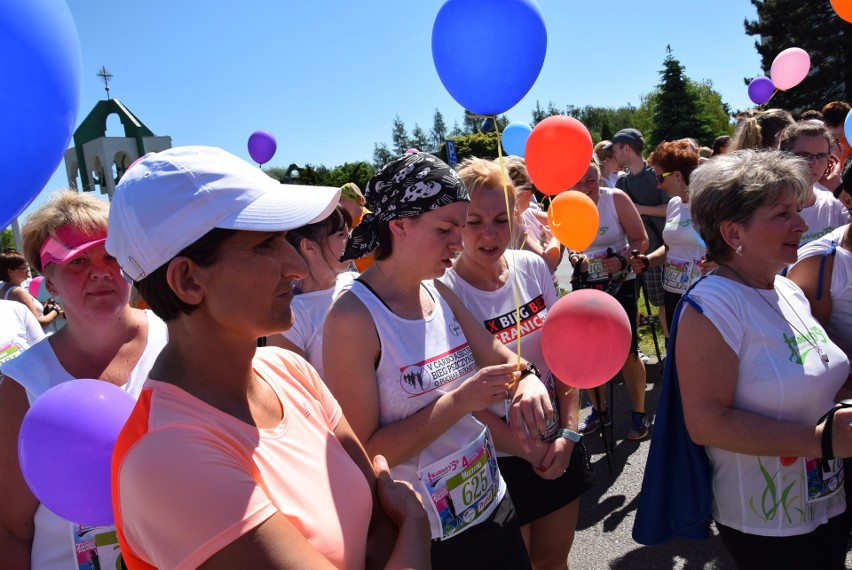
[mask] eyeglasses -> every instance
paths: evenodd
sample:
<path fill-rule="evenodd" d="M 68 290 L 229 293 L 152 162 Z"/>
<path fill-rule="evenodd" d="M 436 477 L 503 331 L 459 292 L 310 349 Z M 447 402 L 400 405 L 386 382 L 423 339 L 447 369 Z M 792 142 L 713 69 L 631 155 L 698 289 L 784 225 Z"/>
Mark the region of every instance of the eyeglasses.
<path fill-rule="evenodd" d="M 663 183 L 665 178 L 674 173 L 671 171 L 669 172 L 665 172 L 661 174 L 656 175 L 656 178 L 658 182 L 658 184 L 662 184 Z"/>
<path fill-rule="evenodd" d="M 23 271 L 28 271 L 29 269 L 30 268 L 26 265 L 21 266 L 14 269 L 18 270 Z"/>
<path fill-rule="evenodd" d="M 808 162 L 817 161 L 823 161 L 828 159 L 829 153 L 823 153 L 813 154 L 806 152 L 796 152 L 795 155 L 808 161 Z"/>

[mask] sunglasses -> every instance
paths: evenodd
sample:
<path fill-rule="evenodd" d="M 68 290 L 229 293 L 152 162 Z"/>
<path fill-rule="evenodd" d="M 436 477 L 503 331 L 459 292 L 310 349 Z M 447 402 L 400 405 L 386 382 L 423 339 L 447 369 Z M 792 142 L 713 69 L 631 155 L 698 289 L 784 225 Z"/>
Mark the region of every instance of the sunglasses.
<path fill-rule="evenodd" d="M 662 184 L 663 183 L 665 178 L 674 173 L 671 171 L 669 172 L 665 172 L 661 174 L 656 175 L 656 178 L 658 182 L 658 184 Z"/>
<path fill-rule="evenodd" d="M 795 155 L 806 160 L 809 162 L 816 161 L 823 161 L 828 159 L 829 153 L 823 153 L 813 154 L 806 152 L 797 152 Z"/>

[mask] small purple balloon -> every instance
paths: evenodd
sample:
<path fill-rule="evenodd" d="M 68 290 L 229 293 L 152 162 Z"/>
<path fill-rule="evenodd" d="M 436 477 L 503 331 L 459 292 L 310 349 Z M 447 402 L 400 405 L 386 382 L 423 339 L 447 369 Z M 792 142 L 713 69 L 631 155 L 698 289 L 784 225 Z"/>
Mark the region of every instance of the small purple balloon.
<path fill-rule="evenodd" d="M 18 437 L 18 457 L 23 476 L 36 498 L 54 513 L 69 521 L 90 526 L 108 526 L 114 523 L 111 496 L 111 456 L 118 434 L 127 420 L 135 404 L 133 396 L 109 382 L 89 379 L 79 379 L 62 383 L 51 388 L 35 401 L 24 417 Z"/>
<path fill-rule="evenodd" d="M 254 161 L 261 165 L 267 163 L 273 156 L 277 149 L 277 145 L 275 137 L 267 131 L 258 130 L 251 134 L 248 140 L 248 150 L 250 155 Z"/>
<path fill-rule="evenodd" d="M 748 86 L 748 95 L 752 102 L 758 105 L 766 104 L 772 96 L 775 90 L 775 88 L 770 78 L 764 76 L 760 76 L 753 79 Z"/>

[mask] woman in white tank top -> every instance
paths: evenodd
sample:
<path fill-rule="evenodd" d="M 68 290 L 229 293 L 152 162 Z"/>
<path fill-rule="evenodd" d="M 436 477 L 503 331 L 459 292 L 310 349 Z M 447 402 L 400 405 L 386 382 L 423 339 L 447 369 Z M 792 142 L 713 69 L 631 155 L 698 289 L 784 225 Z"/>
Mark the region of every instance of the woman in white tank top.
<path fill-rule="evenodd" d="M 79 378 L 99 379 L 121 387 L 136 397 L 153 362 L 166 340 L 165 324 L 150 312 L 129 307 L 130 284 L 122 278 L 117 262 L 104 249 L 109 204 L 90 196 L 67 191 L 59 194 L 28 218 L 23 230 L 24 252 L 31 265 L 43 274 L 49 291 L 62 297 L 68 323 L 64 328 L 39 342 L 1 369 L 6 378 L 0 385 L 0 438 L 4 464 L 17 466 L 17 434 L 25 413 L 33 402 L 52 386 Z M 4 489 L 7 499 L 0 507 L 0 547 L 4 566 L 30 567 L 36 570 L 77 567 L 78 551 L 94 544 L 102 567 L 114 567 L 119 556 L 114 526 L 94 528 L 63 520 L 38 502 L 16 469 L 0 470 L 0 488 Z"/>
<path fill-rule="evenodd" d="M 421 152 L 395 158 L 372 177 L 365 190 L 366 206 L 371 212 L 354 231 L 345 257 L 357 258 L 376 248 L 375 263 L 333 304 L 325 324 L 323 354 L 326 381 L 369 454 L 382 453 L 387 459 L 394 478 L 408 480 L 421 494 L 432 528 L 432 563 L 434 568 L 494 567 L 529 568 L 529 564 L 515 515 L 497 466 L 493 446 L 496 436 L 474 417 L 487 413 L 487 407 L 505 401 L 508 388 L 514 395 L 510 417 L 513 434 L 527 448 L 542 444 L 537 436 L 543 433 L 552 408 L 543 383 L 524 370 L 528 362 L 521 361 L 484 330 L 445 285 L 433 280 L 443 275 L 462 248 L 461 230 L 466 218 L 469 196 L 459 176 L 438 158 Z"/>

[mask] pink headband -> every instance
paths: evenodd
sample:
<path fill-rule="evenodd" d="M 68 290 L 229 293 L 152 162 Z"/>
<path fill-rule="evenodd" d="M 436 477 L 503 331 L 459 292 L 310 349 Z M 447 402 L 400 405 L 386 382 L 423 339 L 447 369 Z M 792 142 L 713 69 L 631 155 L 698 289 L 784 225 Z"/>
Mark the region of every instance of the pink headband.
<path fill-rule="evenodd" d="M 53 235 L 49 236 L 40 249 L 40 258 L 43 269 L 49 262 L 64 263 L 72 260 L 84 251 L 98 244 L 104 243 L 106 239 L 106 233 L 89 234 L 71 226 L 63 226 Z"/>

